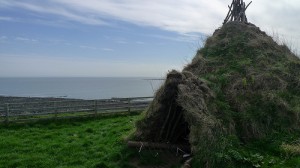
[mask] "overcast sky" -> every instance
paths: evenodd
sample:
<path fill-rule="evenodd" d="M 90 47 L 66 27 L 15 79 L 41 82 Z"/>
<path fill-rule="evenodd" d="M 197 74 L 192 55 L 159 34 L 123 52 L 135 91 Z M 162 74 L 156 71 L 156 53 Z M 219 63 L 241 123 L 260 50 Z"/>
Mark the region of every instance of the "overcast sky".
<path fill-rule="evenodd" d="M 212 34 L 216 28 L 220 27 L 228 11 L 228 6 L 232 0 L 111 0 L 0 0 L 0 77 L 20 77 L 31 76 L 35 77 L 62 76 L 108 76 L 123 77 L 127 76 L 161 77 L 165 75 L 168 70 L 175 69 L 179 70 L 191 60 L 205 36 Z M 274 34 L 282 40 L 289 44 L 295 52 L 299 48 L 300 30 L 300 0 L 254 0 L 247 12 L 248 20 L 270 34 Z"/>

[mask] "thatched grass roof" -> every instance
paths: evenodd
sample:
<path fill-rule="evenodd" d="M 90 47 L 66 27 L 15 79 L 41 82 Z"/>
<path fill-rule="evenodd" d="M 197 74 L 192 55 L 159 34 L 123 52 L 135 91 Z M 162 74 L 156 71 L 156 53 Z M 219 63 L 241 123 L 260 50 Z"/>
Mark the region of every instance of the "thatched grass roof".
<path fill-rule="evenodd" d="M 233 22 L 224 25 L 208 38 L 204 47 L 199 50 L 191 63 L 186 66 L 182 72 L 172 71 L 168 74 L 164 85 L 158 90 L 152 103 L 145 113 L 145 117 L 137 123 L 136 140 L 155 142 L 164 142 L 180 144 L 189 144 L 194 157 L 193 164 L 203 167 L 214 167 L 218 164 L 228 165 L 217 159 L 217 155 L 226 150 L 231 146 L 238 145 L 257 139 L 261 139 L 275 132 L 290 132 L 299 131 L 300 95 L 300 59 L 296 56 L 284 45 L 279 45 L 269 36 L 254 25 Z"/>

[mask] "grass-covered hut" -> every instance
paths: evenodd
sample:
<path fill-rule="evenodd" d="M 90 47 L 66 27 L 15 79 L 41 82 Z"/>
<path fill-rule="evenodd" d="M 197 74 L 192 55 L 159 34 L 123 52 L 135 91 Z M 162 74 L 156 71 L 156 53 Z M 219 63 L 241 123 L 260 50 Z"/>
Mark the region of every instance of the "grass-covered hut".
<path fill-rule="evenodd" d="M 254 141 L 268 138 L 276 133 L 288 134 L 298 132 L 300 127 L 299 123 L 300 103 L 300 59 L 288 49 L 287 45 L 280 45 L 264 32 L 254 25 L 237 22 L 229 22 L 216 30 L 212 36 L 207 39 L 204 47 L 199 49 L 192 62 L 185 67 L 182 72 L 172 71 L 168 73 L 164 84 L 157 92 L 153 101 L 146 112 L 144 118 L 137 123 L 137 129 L 134 135 L 135 140 L 141 141 L 189 145 L 193 156 L 193 166 L 198 167 L 217 167 L 222 164 L 222 167 L 241 167 L 240 162 L 237 158 L 229 154 L 231 149 L 235 149 Z"/>

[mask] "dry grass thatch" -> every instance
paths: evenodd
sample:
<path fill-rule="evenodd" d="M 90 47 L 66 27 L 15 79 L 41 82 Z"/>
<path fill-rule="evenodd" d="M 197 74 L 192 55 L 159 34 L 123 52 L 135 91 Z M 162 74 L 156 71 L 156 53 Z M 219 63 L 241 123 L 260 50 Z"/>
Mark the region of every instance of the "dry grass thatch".
<path fill-rule="evenodd" d="M 165 83 L 157 92 L 154 100 L 147 110 L 143 119 L 137 123 L 137 130 L 135 134 L 135 139 L 144 141 L 189 144 L 195 157 L 194 162 L 206 167 L 213 167 L 216 163 L 215 154 L 221 152 L 234 143 L 246 143 L 251 140 L 263 138 L 275 131 L 293 132 L 299 130 L 300 96 L 300 60 L 284 46 L 278 44 L 258 28 L 251 24 L 236 23 L 232 22 L 215 31 L 212 37 L 208 38 L 205 46 L 199 50 L 191 63 L 184 68 L 183 72 L 171 71 L 167 76 Z"/>

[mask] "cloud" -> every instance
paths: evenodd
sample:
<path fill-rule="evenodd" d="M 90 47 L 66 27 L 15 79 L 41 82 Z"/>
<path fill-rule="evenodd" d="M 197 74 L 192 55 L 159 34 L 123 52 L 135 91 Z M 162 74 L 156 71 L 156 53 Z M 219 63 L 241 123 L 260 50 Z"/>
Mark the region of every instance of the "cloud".
<path fill-rule="evenodd" d="M 44 1 L 34 0 L 26 1 L 17 0 L 13 1 L 9 0 L 1 0 L 0 5 L 12 8 L 20 8 L 40 13 L 45 13 L 63 17 L 68 20 L 76 21 L 84 24 L 99 25 L 105 25 L 111 19 L 129 22 L 139 25 L 157 27 L 166 30 L 184 33 L 191 32 L 204 32 L 206 33 L 211 32 L 211 29 L 217 27 L 221 23 L 222 15 L 224 15 L 226 3 L 220 0 L 213 0 L 208 2 L 205 0 L 178 0 L 175 2 L 172 0 L 153 0 L 149 1 L 133 0 L 122 1 L 116 0 L 89 0 L 85 1 L 75 0 L 71 1 L 67 0 L 50 0 Z"/>
<path fill-rule="evenodd" d="M 136 41 L 136 44 L 140 44 L 141 45 L 145 44 L 145 42 L 140 41 Z"/>
<path fill-rule="evenodd" d="M 249 20 L 261 28 L 261 30 L 266 31 L 269 35 L 273 36 L 274 35 L 280 38 L 279 41 L 283 41 L 289 45 L 294 50 L 293 48 L 300 48 L 300 29 L 297 28 L 300 26 L 300 17 L 299 13 L 300 9 L 300 1 L 296 0 L 274 0 L 271 2 L 268 0 L 259 0 L 261 1 L 256 1 L 251 5 L 247 11 L 247 15 Z"/>
<path fill-rule="evenodd" d="M 258 25 L 262 27 L 265 27 L 269 29 L 276 29 L 282 33 L 287 34 L 289 34 L 298 30 L 300 30 L 294 26 L 299 26 L 299 23 L 300 17 L 297 13 L 299 12 L 300 8 L 300 1 L 290 0 L 289 1 L 285 0 L 276 0 L 271 3 L 269 1 L 263 0 L 259 2 L 256 2 L 257 4 L 250 6 L 248 10 L 248 16 L 253 23 Z M 299 31 L 298 34 L 299 36 Z"/>
<path fill-rule="evenodd" d="M 114 51 L 114 49 L 108 48 L 101 48 L 101 50 L 110 52 L 113 51 Z"/>
<path fill-rule="evenodd" d="M 0 16 L 0 21 L 14 21 L 16 20 L 10 17 Z"/>
<path fill-rule="evenodd" d="M 128 0 L 124 1 L 116 0 L 71 0 L 43 0 L 45 1 L 35 0 L 22 1 L 20 0 L 0 0 L 0 6 L 5 7 L 20 8 L 39 13 L 51 14 L 66 20 L 79 22 L 83 24 L 94 25 L 106 25 L 119 24 L 113 20 L 123 21 L 142 26 L 150 26 L 169 31 L 177 32 L 181 35 L 198 34 L 196 33 L 212 34 L 215 29 L 222 25 L 223 20 L 228 12 L 228 6 L 231 2 L 231 0 L 226 1 L 222 0 L 169 0 Z M 268 0 L 254 0 L 247 11 L 248 20 L 258 26 L 263 30 L 270 32 L 274 30 L 288 39 L 292 38 L 293 43 L 297 44 L 300 39 L 300 29 L 297 28 L 300 26 L 300 15 L 298 14 L 300 10 L 300 0 L 274 0 L 271 2 Z M 191 36 L 182 36 L 174 40 L 190 40 Z M 11 18 L 2 17 L 2 20 L 8 20 Z"/>
<path fill-rule="evenodd" d="M 82 45 L 78 47 L 81 47 L 79 48 L 90 50 L 99 50 L 99 48 L 91 46 Z M 100 50 L 108 52 L 111 52 L 115 50 L 111 48 L 110 48 L 100 48 Z"/>
<path fill-rule="evenodd" d="M 18 0 L 1 0 L 0 5 L 8 7 L 16 7 L 40 13 L 47 13 L 63 17 L 68 20 L 72 20 L 86 24 L 99 25 L 108 24 L 107 21 L 112 19 L 125 21 L 139 25 L 157 27 L 166 30 L 184 33 L 190 33 L 194 32 L 210 34 L 216 27 L 221 26 L 223 20 L 228 11 L 227 5 L 231 3 L 231 1 L 217 0 L 175 0 L 153 0 L 149 1 L 133 0 L 119 1 L 121 0 L 87 0 L 83 1 L 79 0 L 47 0 L 43 1 L 37 0 L 24 1 Z M 300 16 L 298 12 L 300 9 L 300 1 L 296 0 L 274 0 L 271 4 L 269 0 L 255 0 L 247 10 L 249 20 L 260 25 L 267 25 L 264 27 L 277 28 L 285 33 L 293 31 L 299 31 L 295 25 L 299 25 Z M 2 17 L 2 19 L 11 19 L 6 17 Z"/>
<path fill-rule="evenodd" d="M 174 36 L 158 35 L 159 34 L 146 35 L 149 36 L 157 38 L 166 40 L 170 40 L 180 42 L 188 42 L 192 43 L 199 40 L 199 38 L 202 42 L 203 37 L 207 35 L 202 34 L 202 35 L 199 33 L 183 33 L 185 34 L 181 34 Z"/>
<path fill-rule="evenodd" d="M 172 0 L 154 0 L 150 1 L 130 0 L 127 1 L 109 0 L 96 1 L 98 0 L 82 1 L 54 0 L 52 2 L 58 3 L 73 9 L 75 11 L 83 13 L 94 13 L 95 15 L 99 15 L 103 17 L 107 17 L 132 23 L 144 26 L 151 26 L 158 27 L 165 30 L 173 31 L 182 33 L 193 32 L 204 32 L 206 33 L 211 32 L 211 29 L 219 25 L 222 21 L 222 17 L 226 11 L 226 3 L 219 0 L 208 1 L 204 0 L 178 0 L 175 2 Z"/>
<path fill-rule="evenodd" d="M 17 41 L 30 42 L 38 42 L 38 40 L 29 38 L 21 37 L 16 37 L 15 40 Z"/>
<path fill-rule="evenodd" d="M 78 46 L 83 49 L 96 50 L 98 48 L 95 47 L 83 45 L 80 45 L 82 46 Z"/>
<path fill-rule="evenodd" d="M 128 42 L 124 40 L 119 40 L 115 42 L 118 42 L 116 43 L 123 44 L 128 44 Z"/>
<path fill-rule="evenodd" d="M 49 3 L 52 1 L 46 2 L 44 0 L 42 4 L 38 1 L 32 0 L 29 2 L 24 2 L 16 0 L 17 1 L 5 0 L 4 0 L 0 2 L 3 6 L 16 8 L 20 8 L 32 11 L 39 13 L 51 14 L 55 15 L 60 16 L 70 21 L 76 21 L 84 24 L 95 25 L 107 25 L 107 23 L 93 15 L 88 15 L 90 16 L 84 15 L 84 17 L 81 13 L 69 11 L 67 7 L 61 6 L 59 4 L 55 3 Z"/>
<path fill-rule="evenodd" d="M 2 36 L 1 35 L 0 40 L 6 40 L 8 38 L 6 36 Z"/>
<path fill-rule="evenodd" d="M 8 37 L 6 36 L 0 36 L 0 43 L 6 43 L 8 39 Z"/>

